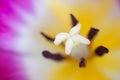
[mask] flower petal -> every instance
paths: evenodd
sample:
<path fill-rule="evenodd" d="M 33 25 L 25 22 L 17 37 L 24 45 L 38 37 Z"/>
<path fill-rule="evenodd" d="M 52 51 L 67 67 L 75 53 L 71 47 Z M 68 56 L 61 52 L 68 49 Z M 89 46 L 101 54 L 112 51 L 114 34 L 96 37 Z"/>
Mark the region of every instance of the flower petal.
<path fill-rule="evenodd" d="M 73 47 L 73 43 L 72 39 L 68 39 L 65 44 L 65 52 L 66 54 L 70 54 Z"/>
<path fill-rule="evenodd" d="M 80 35 L 76 35 L 72 37 L 73 41 L 80 43 L 82 43 L 88 45 L 90 44 L 90 41 L 86 38 Z"/>
<path fill-rule="evenodd" d="M 54 43 L 55 45 L 59 45 L 60 44 L 64 41 L 69 37 L 69 34 L 67 33 L 60 33 L 56 35 Z"/>
<path fill-rule="evenodd" d="M 25 66 L 23 61 L 22 60 L 24 59 L 24 55 L 21 54 L 21 53 L 10 50 L 6 50 L 2 48 L 0 48 L 0 80 L 28 80 L 29 76 L 28 76 L 26 71 L 24 67 Z"/>
<path fill-rule="evenodd" d="M 71 34 L 69 35 L 73 35 L 79 33 L 81 26 L 81 24 L 77 24 L 76 26 L 71 29 L 69 33 Z"/>
<path fill-rule="evenodd" d="M 109 54 L 104 55 L 104 57 L 98 58 L 100 57 L 96 57 L 93 62 L 93 64 L 96 68 L 97 69 L 105 75 L 111 78 L 111 80 L 119 80 L 120 78 L 120 56 L 119 58 L 120 54 L 120 50 L 118 47 L 118 49 L 110 51 Z"/>
<path fill-rule="evenodd" d="M 94 66 L 95 65 L 93 65 L 90 63 L 85 64 L 88 65 L 84 68 L 79 68 L 78 63 L 80 63 L 74 60 L 69 60 L 64 63 L 62 64 L 64 65 L 55 68 L 55 72 L 54 70 L 51 74 L 51 80 L 91 80 L 89 79 L 96 80 L 110 80 L 107 76 L 103 75 L 103 73 L 97 70 Z"/>

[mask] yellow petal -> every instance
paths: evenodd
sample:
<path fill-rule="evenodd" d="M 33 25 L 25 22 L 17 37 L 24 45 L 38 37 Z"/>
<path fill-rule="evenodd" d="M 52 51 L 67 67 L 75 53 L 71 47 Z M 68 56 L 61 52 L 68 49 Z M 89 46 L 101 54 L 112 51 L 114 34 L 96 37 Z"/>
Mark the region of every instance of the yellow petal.
<path fill-rule="evenodd" d="M 112 7 L 115 2 L 114 0 L 110 0 L 109 2 L 107 1 L 100 1 L 102 0 L 93 1 L 85 0 L 87 1 L 79 0 L 73 0 L 75 1 L 69 0 L 56 0 L 53 2 L 49 1 L 51 0 L 46 0 L 47 3 L 50 9 L 53 11 L 54 15 L 56 15 L 56 16 L 60 22 L 61 22 L 66 26 L 70 26 L 70 15 L 71 13 L 75 15 L 78 20 L 82 25 L 85 28 L 81 28 L 85 30 L 82 30 L 83 34 L 87 35 L 86 34 L 88 33 L 86 33 L 92 25 L 93 26 L 97 27 L 100 25 L 96 25 L 98 22 L 103 20 L 108 14 Z"/>
<path fill-rule="evenodd" d="M 94 65 L 99 68 L 102 68 L 114 71 L 120 72 L 120 48 L 119 50 L 115 50 L 110 52 L 111 53 L 106 54 L 102 57 L 96 57 L 93 61 Z"/>
<path fill-rule="evenodd" d="M 93 65 L 101 72 L 105 75 L 109 77 L 113 80 L 119 80 L 120 78 L 120 49 L 112 51 L 110 53 L 105 55 L 102 57 L 96 57 L 93 61 Z"/>
<path fill-rule="evenodd" d="M 102 73 L 96 69 L 94 65 L 87 63 L 87 67 L 83 68 L 79 68 L 78 64 L 80 64 L 76 61 L 68 61 L 65 63 L 62 64 L 64 65 L 55 68 L 54 72 L 52 72 L 51 76 L 51 80 L 109 80 L 108 77 L 107 77 Z"/>

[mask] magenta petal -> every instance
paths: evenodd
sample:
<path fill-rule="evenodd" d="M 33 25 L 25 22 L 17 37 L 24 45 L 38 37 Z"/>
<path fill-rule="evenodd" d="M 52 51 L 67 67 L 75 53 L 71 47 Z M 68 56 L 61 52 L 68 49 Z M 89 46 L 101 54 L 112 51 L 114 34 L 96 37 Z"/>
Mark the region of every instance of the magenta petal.
<path fill-rule="evenodd" d="M 24 66 L 21 60 L 23 59 L 23 56 L 20 54 L 13 51 L 9 51 L 1 49 L 0 50 L 0 80 L 28 80 L 26 77 L 26 75 L 24 71 L 24 67 L 23 69 Z"/>
<path fill-rule="evenodd" d="M 18 24 L 23 24 L 26 22 L 23 20 L 23 16 L 19 15 L 21 14 L 15 11 L 17 10 L 14 9 L 17 9 L 13 7 L 16 7 L 13 5 L 16 5 L 22 9 L 30 14 L 33 12 L 32 1 L 30 0 L 0 0 L 0 47 L 4 48 L 7 47 L 5 48 L 10 48 L 14 45 L 11 45 L 15 42 L 14 40 L 16 36 L 17 38 L 19 31 L 16 31 L 16 28 L 17 30 L 19 26 L 18 25 L 14 26 L 13 26 L 9 24 L 13 24 L 20 23 Z"/>
<path fill-rule="evenodd" d="M 2 23 L 2 20 L 0 23 L 0 47 L 5 48 L 10 48 L 11 47 L 12 48 L 13 41 L 16 34 L 15 35 L 15 31 L 13 31 L 13 29 L 6 25 Z"/>
<path fill-rule="evenodd" d="M 13 4 L 14 3 L 18 5 L 27 11 L 31 11 L 30 12 L 33 10 L 32 1 L 30 0 L 13 0 Z"/>
<path fill-rule="evenodd" d="M 31 0 L 0 0 L 0 80 L 29 80 L 27 75 L 26 74 L 27 71 L 26 70 L 24 65 L 23 58 L 24 58 L 23 53 L 20 53 L 15 50 L 16 43 L 15 41 L 16 39 L 19 35 L 19 31 L 15 31 L 20 27 L 16 26 L 9 25 L 9 24 L 11 21 L 13 25 L 14 24 L 17 22 L 20 24 L 21 22 L 22 24 L 24 20 L 23 19 L 18 12 L 17 13 L 14 7 L 13 9 L 13 5 L 16 5 L 23 9 L 29 13 L 33 12 L 32 9 Z"/>
<path fill-rule="evenodd" d="M 0 13 L 1 11 L 7 14 L 11 14 L 12 13 L 13 15 L 14 11 L 12 7 L 13 4 L 14 6 L 14 4 L 19 6 L 26 11 L 33 11 L 32 0 L 0 0 Z"/>
<path fill-rule="evenodd" d="M 31 14 L 32 12 L 33 14 L 33 10 L 32 7 L 33 9 L 32 2 L 31 0 L 0 0 L 0 19 L 4 20 L 5 21 L 8 19 L 14 19 L 12 20 L 22 21 L 23 19 L 19 13 L 17 12 L 16 11 L 14 7 L 17 5 L 19 7 L 25 11 L 26 11 Z"/>

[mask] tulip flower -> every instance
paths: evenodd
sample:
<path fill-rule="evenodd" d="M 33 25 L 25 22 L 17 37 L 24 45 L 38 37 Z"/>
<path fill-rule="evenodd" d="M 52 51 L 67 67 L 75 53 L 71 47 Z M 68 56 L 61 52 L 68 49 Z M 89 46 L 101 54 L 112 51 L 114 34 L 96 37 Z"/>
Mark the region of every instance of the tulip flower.
<path fill-rule="evenodd" d="M 47 0 L 0 0 L 0 80 L 119 80 L 120 78 L 120 37 L 119 33 L 120 27 L 120 0 L 62 0 L 57 0 L 53 1 Z"/>

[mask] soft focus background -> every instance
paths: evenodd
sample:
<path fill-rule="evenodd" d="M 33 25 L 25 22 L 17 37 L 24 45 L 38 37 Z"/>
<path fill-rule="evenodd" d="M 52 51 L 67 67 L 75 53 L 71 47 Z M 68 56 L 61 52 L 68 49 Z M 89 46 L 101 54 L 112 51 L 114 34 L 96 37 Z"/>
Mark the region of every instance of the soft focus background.
<path fill-rule="evenodd" d="M 0 80 L 120 80 L 120 0 L 0 0 Z M 49 42 L 39 34 L 41 31 L 46 33 L 53 37 L 58 33 L 60 32 L 67 31 L 72 27 L 71 22 L 70 15 L 71 13 L 75 15 L 75 16 L 82 25 L 81 33 L 85 36 L 87 36 L 87 34 L 91 26 L 100 29 L 99 35 L 97 35 L 97 36 L 93 42 L 90 49 L 91 54 L 94 54 L 94 50 L 97 46 L 102 45 L 103 45 L 109 48 L 110 52 L 110 53 L 102 57 L 97 57 L 95 56 L 92 60 L 88 60 L 87 67 L 82 69 L 81 70 L 78 66 L 78 62 L 77 62 L 73 60 L 68 60 L 60 62 L 58 62 L 46 59 L 42 56 L 42 51 L 44 50 L 48 50 L 54 53 L 59 52 L 65 55 L 64 53 L 64 49 L 60 47 L 56 47 L 53 43 Z"/>

